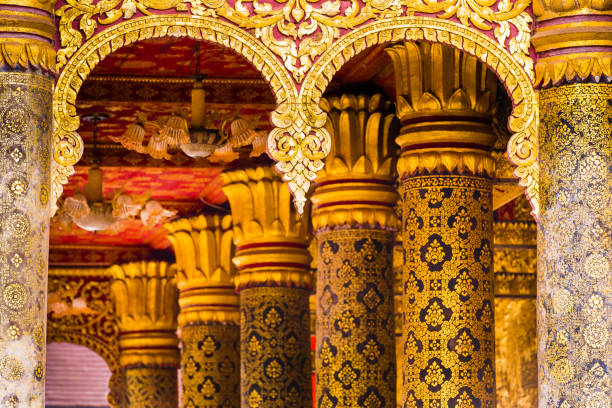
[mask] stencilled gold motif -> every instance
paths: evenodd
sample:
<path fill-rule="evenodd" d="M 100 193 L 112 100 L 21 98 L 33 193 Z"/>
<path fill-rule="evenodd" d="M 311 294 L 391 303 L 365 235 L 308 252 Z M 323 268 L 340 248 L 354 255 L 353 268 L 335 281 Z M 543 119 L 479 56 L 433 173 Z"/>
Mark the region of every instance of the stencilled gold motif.
<path fill-rule="evenodd" d="M 612 173 L 610 169 L 612 162 L 612 87 L 608 84 L 586 84 L 568 85 L 542 90 L 540 95 L 541 195 L 543 210 L 538 229 L 538 357 L 540 390 L 539 403 L 545 406 L 603 406 L 609 404 L 609 395 L 601 401 L 608 401 L 598 405 L 602 394 L 609 392 L 611 386 L 610 371 L 612 364 L 609 335 L 612 316 L 610 301 L 612 295 L 610 261 L 612 257 Z"/>
<path fill-rule="evenodd" d="M 319 407 L 395 407 L 395 336 L 393 310 L 392 247 L 394 240 L 394 232 L 382 229 L 351 229 L 322 230 L 316 234 L 320 250 L 317 281 L 318 302 L 317 309 L 317 350 L 316 354 L 317 392 L 316 400 Z M 351 270 L 351 274 L 341 273 L 347 268 Z M 330 251 L 329 257 L 323 255 Z"/>
<path fill-rule="evenodd" d="M 209 407 L 240 408 L 240 386 L 239 355 L 240 333 L 239 325 L 211 323 L 211 324 L 195 324 L 182 327 L 181 332 L 183 346 L 181 359 L 183 396 L 181 403 L 182 408 L 202 408 Z"/>
<path fill-rule="evenodd" d="M 50 168 L 49 160 L 39 161 L 37 155 L 38 150 L 50 144 L 52 89 L 52 79 L 32 74 L 12 72 L 0 72 L 0 158 L 0 223 L 2 227 L 0 234 L 0 345 L 0 400 L 8 406 L 42 408 L 44 404 L 44 381 L 41 381 L 40 370 L 44 361 L 44 341 L 46 310 L 49 208 L 37 200 L 40 186 L 49 186 Z"/>
<path fill-rule="evenodd" d="M 485 176 L 477 177 L 454 175 L 418 175 L 402 179 L 402 189 L 404 222 L 409 221 L 419 226 L 403 237 L 405 260 L 403 275 L 403 370 L 402 403 L 407 406 L 428 407 L 495 407 L 493 299 L 492 240 L 492 181 Z"/>
<path fill-rule="evenodd" d="M 157 368 L 148 367 L 144 368 L 130 368 L 125 370 L 125 389 L 126 407 L 133 408 L 174 408 L 178 406 L 177 391 L 178 387 L 177 380 L 177 373 L 176 368 Z"/>
<path fill-rule="evenodd" d="M 259 408 L 277 406 L 286 406 L 306 408 L 312 406 L 311 385 L 310 338 L 308 290 L 283 287 L 254 287 L 242 289 L 240 293 L 241 333 L 241 392 L 243 404 L 253 408 Z"/>

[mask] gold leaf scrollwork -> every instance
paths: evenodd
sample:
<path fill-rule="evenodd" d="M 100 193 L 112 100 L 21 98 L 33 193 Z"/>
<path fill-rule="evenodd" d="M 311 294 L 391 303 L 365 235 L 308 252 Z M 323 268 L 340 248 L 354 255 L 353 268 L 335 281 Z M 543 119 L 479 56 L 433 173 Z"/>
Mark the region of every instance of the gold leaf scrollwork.
<path fill-rule="evenodd" d="M 265 46 L 280 58 L 297 83 L 301 83 L 317 58 L 333 45 L 346 31 L 370 21 L 405 15 L 412 15 L 416 12 L 432 14 L 441 19 L 458 18 L 464 26 L 472 26 L 481 31 L 494 30 L 495 37 L 501 46 L 507 47 L 511 54 L 519 60 L 526 71 L 532 73 L 533 63 L 529 55 L 531 15 L 524 12 L 531 2 L 526 0 L 508 1 L 449 0 L 438 2 L 419 0 L 352 0 L 345 9 L 340 1 L 331 0 L 316 4 L 310 0 L 242 0 L 231 4 L 226 0 L 188 0 L 184 1 L 121 0 L 101 1 L 93 5 L 90 0 L 82 1 L 69 0 L 55 12 L 60 19 L 60 31 L 61 49 L 58 53 L 58 67 L 62 67 L 76 51 L 84 40 L 91 38 L 99 25 L 109 25 L 122 18 L 126 20 L 131 18 L 138 12 L 151 16 L 151 9 L 186 11 L 188 3 L 191 15 L 213 17 L 220 16 L 245 29 L 252 30 Z M 80 31 L 73 27 L 77 19 Z M 511 31 L 510 25 L 515 27 L 515 34 Z M 497 3 L 496 11 L 492 6 Z"/>
<path fill-rule="evenodd" d="M 307 132 L 300 131 L 299 128 L 291 129 L 281 129 L 277 128 L 272 131 L 268 139 L 268 150 L 273 158 L 277 161 L 276 167 L 283 175 L 283 180 L 287 182 L 294 196 L 294 201 L 299 213 L 303 213 L 306 202 L 306 196 L 312 183 L 316 178 L 317 173 L 325 166 L 323 160 L 329 154 L 331 147 L 331 136 L 325 128 L 313 128 L 306 126 Z"/>

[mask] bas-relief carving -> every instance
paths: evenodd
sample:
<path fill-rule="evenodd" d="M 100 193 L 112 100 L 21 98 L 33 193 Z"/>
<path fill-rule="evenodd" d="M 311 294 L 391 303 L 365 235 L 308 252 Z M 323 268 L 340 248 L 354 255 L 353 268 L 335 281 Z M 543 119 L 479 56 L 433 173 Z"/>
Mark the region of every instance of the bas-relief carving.
<path fill-rule="evenodd" d="M 317 105 L 333 74 L 351 57 L 372 45 L 407 40 L 419 40 L 445 43 L 478 57 L 496 73 L 513 99 L 514 109 L 508 125 L 514 134 L 508 145 L 508 156 L 517 166 L 515 172 L 532 203 L 534 216 L 538 214 L 537 183 L 537 101 L 531 82 L 533 74 L 529 45 L 531 16 L 526 1 L 511 2 L 502 0 L 490 5 L 451 0 L 434 3 L 411 0 L 407 1 L 353 0 L 347 5 L 331 1 L 313 3 L 303 0 L 250 2 L 215 0 L 165 1 L 143 0 L 119 0 L 91 4 L 70 0 L 57 6 L 61 47 L 58 53 L 58 68 L 62 69 L 56 90 L 54 110 L 57 127 L 54 139 L 56 144 L 52 195 L 55 201 L 61 195 L 62 187 L 82 153 L 82 142 L 76 133 L 79 123 L 73 105 L 80 86 L 94 66 L 109 53 L 126 44 L 152 37 L 171 36 L 189 36 L 219 43 L 235 50 L 254 64 L 273 88 L 278 106 L 271 119 L 276 128 L 270 133 L 268 150 L 291 188 L 299 211 L 303 211 L 309 189 L 330 150 L 331 138 L 324 128 L 325 115 Z"/>

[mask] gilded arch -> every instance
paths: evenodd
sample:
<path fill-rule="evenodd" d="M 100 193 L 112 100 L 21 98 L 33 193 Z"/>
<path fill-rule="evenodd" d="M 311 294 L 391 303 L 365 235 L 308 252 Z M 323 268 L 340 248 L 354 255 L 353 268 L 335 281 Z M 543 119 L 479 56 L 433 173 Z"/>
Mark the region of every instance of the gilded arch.
<path fill-rule="evenodd" d="M 77 163 L 83 152 L 83 142 L 76 132 L 80 123 L 75 106 L 78 91 L 89 74 L 102 59 L 122 46 L 146 39 L 164 37 L 188 37 L 217 43 L 232 49 L 244 57 L 256 67 L 270 86 L 276 99 L 277 107 L 271 116 L 272 123 L 279 128 L 288 128 L 296 114 L 297 91 L 289 73 L 275 55 L 251 34 L 240 28 L 216 18 L 186 15 L 154 15 L 132 19 L 112 26 L 94 36 L 77 49 L 64 67 L 57 81 L 54 94 L 53 111 L 55 125 L 54 138 L 54 159 L 52 173 L 52 203 L 56 203 L 63 191 L 63 186 L 73 172 L 73 165 Z"/>
<path fill-rule="evenodd" d="M 56 125 L 52 193 L 55 200 L 61 195 L 62 187 L 82 153 L 82 142 L 75 132 L 79 125 L 73 104 L 81 84 L 99 60 L 121 46 L 142 39 L 172 35 L 206 39 L 233 48 L 254 64 L 268 81 L 277 98 L 277 108 L 271 117 L 275 127 L 268 140 L 268 150 L 291 188 L 299 211 L 303 209 L 307 192 L 329 151 L 330 138 L 322 127 L 322 116 L 318 108 L 318 99 L 336 70 L 353 55 L 371 45 L 415 39 L 445 43 L 474 55 L 492 68 L 505 85 L 515 105 L 509 126 L 514 134 L 508 146 L 508 157 L 518 166 L 514 171 L 532 204 L 534 216 L 538 215 L 537 120 L 536 94 L 532 88 L 533 62 L 530 52 L 531 13 L 525 1 L 495 0 L 486 4 L 447 0 L 432 3 L 421 0 L 351 0 L 351 7 L 344 9 L 334 2 L 260 0 L 257 7 L 247 7 L 239 0 L 174 0 L 167 2 L 140 0 L 138 10 L 149 17 L 135 17 L 134 1 L 124 0 L 102 3 L 99 9 L 69 0 L 57 10 L 62 47 L 57 54 L 60 67 L 70 58 L 58 81 L 54 110 Z M 83 36 L 73 27 L 78 19 L 81 30 L 89 40 L 83 45 Z M 110 27 L 92 36 L 97 27 L 103 25 Z M 127 21 L 116 24 L 120 17 Z M 158 10 L 171 13 L 159 15 Z"/>
<path fill-rule="evenodd" d="M 415 41 L 420 40 L 447 44 L 474 56 L 490 67 L 504 85 L 513 103 L 513 110 L 509 120 L 509 127 L 513 135 L 508 143 L 507 154 L 511 162 L 517 166 L 514 172 L 532 205 L 533 215 L 537 217 L 539 209 L 538 192 L 538 183 L 537 94 L 533 86 L 530 73 L 504 48 L 487 36 L 453 21 L 417 16 L 407 16 L 378 21 L 361 27 L 343 37 L 316 61 L 306 77 L 298 97 L 301 102 L 303 119 L 317 136 L 312 137 L 323 141 L 329 139 L 322 128 L 325 121 L 325 114 L 319 107 L 318 102 L 334 75 L 350 58 L 369 47 L 379 44 L 403 41 Z"/>

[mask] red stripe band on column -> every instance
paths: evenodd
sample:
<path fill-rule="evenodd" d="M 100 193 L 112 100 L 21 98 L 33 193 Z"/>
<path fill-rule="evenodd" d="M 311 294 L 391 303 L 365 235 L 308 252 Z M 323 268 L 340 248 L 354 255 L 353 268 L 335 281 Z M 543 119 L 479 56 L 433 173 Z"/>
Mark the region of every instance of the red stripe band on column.
<path fill-rule="evenodd" d="M 402 152 L 413 150 L 432 148 L 463 148 L 480 150 L 485 151 L 490 151 L 491 147 L 475 143 L 451 142 L 438 142 L 434 143 L 426 143 L 409 145 L 402 148 Z"/>

